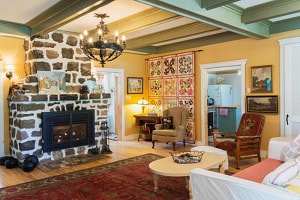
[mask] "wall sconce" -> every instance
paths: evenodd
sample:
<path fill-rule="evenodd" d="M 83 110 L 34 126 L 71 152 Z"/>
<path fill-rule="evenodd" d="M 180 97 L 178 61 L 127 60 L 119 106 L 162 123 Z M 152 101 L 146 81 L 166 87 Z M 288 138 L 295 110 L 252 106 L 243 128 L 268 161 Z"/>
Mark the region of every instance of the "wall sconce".
<path fill-rule="evenodd" d="M 6 66 L 6 71 L 7 69 L 6 76 L 9 80 L 13 77 L 14 68 L 14 65 L 10 64 Z"/>
<path fill-rule="evenodd" d="M 148 102 L 148 101 L 143 98 L 139 100 L 138 99 L 138 104 L 141 105 L 142 105 L 142 111 L 144 114 L 145 106 L 146 104 L 147 106 Z"/>

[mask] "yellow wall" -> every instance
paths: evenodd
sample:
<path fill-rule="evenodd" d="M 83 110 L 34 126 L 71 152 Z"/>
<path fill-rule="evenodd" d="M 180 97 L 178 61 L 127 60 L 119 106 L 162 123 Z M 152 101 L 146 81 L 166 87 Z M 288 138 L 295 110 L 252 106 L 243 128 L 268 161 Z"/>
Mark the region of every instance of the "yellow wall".
<path fill-rule="evenodd" d="M 280 77 L 280 49 L 278 41 L 280 39 L 295 37 L 300 37 L 300 30 L 273 35 L 269 38 L 263 40 L 245 39 L 213 45 L 206 46 L 177 52 L 171 52 L 165 55 L 183 52 L 194 51 L 202 49 L 202 52 L 197 52 L 195 58 L 195 73 L 196 78 L 195 89 L 195 132 L 197 141 L 202 141 L 201 134 L 201 121 L 200 92 L 201 84 L 200 77 L 201 77 L 199 65 L 203 64 L 228 61 L 244 59 L 247 59 L 246 72 L 246 88 L 250 88 L 250 70 L 251 66 L 268 65 L 273 65 L 273 92 L 267 94 L 274 95 L 279 95 Z M 107 63 L 104 67 L 111 68 L 119 68 L 124 69 L 125 76 L 124 79 L 124 92 L 126 98 L 127 92 L 127 77 L 144 77 L 144 94 L 130 94 L 130 99 L 125 98 L 125 135 L 128 136 L 137 133 L 138 129 L 135 125 L 135 120 L 132 115 L 141 113 L 140 107 L 136 105 L 138 99 L 145 97 L 147 100 L 148 92 L 148 86 L 146 65 L 145 58 L 157 57 L 162 55 L 156 55 L 146 56 L 125 53 L 114 61 Z M 25 53 L 23 47 L 23 39 L 13 38 L 0 36 L 0 57 L 4 62 L 5 67 L 6 57 L 12 58 L 15 65 L 16 70 L 15 74 L 24 77 L 24 67 Z M 262 149 L 267 151 L 267 146 L 269 139 L 280 135 L 280 119 L 279 114 L 265 114 L 266 118 L 266 122 L 263 132 Z M 5 133 L 6 153 L 8 153 L 9 138 L 8 133 L 8 110 L 7 101 L 4 101 L 5 123 Z M 4 96 L 8 95 L 8 80 L 4 79 Z M 98 66 L 98 63 L 93 64 Z M 267 95 L 265 94 L 257 94 L 260 95 Z"/>
<path fill-rule="evenodd" d="M 280 48 L 278 40 L 288 38 L 300 36 L 300 30 L 297 30 L 284 33 L 272 35 L 270 38 L 261 40 L 249 39 L 244 39 L 212 45 L 205 46 L 192 49 L 188 49 L 183 51 L 172 52 L 165 54 L 146 56 L 148 58 L 172 54 L 191 51 L 204 50 L 201 52 L 196 52 L 195 59 L 195 111 L 195 129 L 196 141 L 202 141 L 201 135 L 201 104 L 200 95 L 201 81 L 200 64 L 204 64 L 229 61 L 236 60 L 247 59 L 246 70 L 246 88 L 250 88 L 251 82 L 250 78 L 251 74 L 250 70 L 252 66 L 269 65 L 273 65 L 272 71 L 273 93 L 262 93 L 248 94 L 251 95 L 280 95 Z M 262 135 L 262 149 L 267 150 L 269 138 L 280 136 L 280 105 L 278 114 L 265 114 L 266 120 Z"/>
<path fill-rule="evenodd" d="M 9 154 L 9 145 L 10 139 L 8 130 L 9 126 L 8 127 L 9 122 L 8 107 L 6 96 L 7 98 L 9 91 L 9 84 L 12 84 L 13 82 L 17 83 L 19 82 L 19 78 L 24 78 L 25 76 L 24 70 L 25 56 L 25 52 L 23 46 L 24 40 L 19 38 L 16 38 L 0 36 L 0 58 L 3 62 L 2 69 L 2 75 L 4 75 L 3 84 L 3 96 L 6 98 L 3 100 L 4 116 L 4 131 L 5 129 L 4 136 L 5 150 L 5 154 Z M 15 68 L 15 72 L 12 79 L 11 78 L 11 83 L 5 76 L 6 64 L 14 64 Z"/>

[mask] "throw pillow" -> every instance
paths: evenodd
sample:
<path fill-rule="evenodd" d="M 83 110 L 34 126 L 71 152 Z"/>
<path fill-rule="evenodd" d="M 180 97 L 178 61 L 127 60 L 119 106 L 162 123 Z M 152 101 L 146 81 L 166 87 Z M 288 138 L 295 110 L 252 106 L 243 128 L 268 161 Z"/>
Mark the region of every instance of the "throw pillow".
<path fill-rule="evenodd" d="M 300 156 L 300 133 L 290 144 L 283 148 L 282 152 L 281 153 L 281 157 L 284 162 L 288 161 L 289 160 L 297 157 Z"/>
<path fill-rule="evenodd" d="M 162 120 L 162 128 L 165 129 L 172 129 L 173 128 L 172 121 L 172 117 L 163 117 Z"/>

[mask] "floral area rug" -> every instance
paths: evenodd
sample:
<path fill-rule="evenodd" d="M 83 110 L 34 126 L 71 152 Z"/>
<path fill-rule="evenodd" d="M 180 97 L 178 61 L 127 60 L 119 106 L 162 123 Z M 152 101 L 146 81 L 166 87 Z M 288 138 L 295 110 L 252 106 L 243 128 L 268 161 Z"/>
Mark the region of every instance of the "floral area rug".
<path fill-rule="evenodd" d="M 185 177 L 160 177 L 158 184 L 159 189 L 155 194 L 154 189 L 154 178 L 148 167 L 150 162 L 162 158 L 161 156 L 153 154 L 142 155 L 87 169 L 52 177 L 0 189 L 0 200 L 15 200 L 19 199 L 26 200 L 28 199 L 33 200 L 51 199 L 60 200 L 72 199 L 81 200 L 97 200 L 136 199 L 140 200 L 161 199 L 170 199 L 174 200 L 189 199 L 189 193 L 185 186 Z"/>

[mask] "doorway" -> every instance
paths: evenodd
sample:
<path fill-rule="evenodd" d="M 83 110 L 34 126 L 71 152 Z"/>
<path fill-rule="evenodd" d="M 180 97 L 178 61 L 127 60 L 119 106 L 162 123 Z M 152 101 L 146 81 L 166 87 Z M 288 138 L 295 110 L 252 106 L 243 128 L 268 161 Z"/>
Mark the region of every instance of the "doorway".
<path fill-rule="evenodd" d="M 4 156 L 4 145 L 5 147 L 4 140 L 4 113 L 3 98 L 4 100 L 3 91 L 3 75 L 1 72 L 0 81 L 0 156 Z M 4 71 L 2 69 L 2 62 L 0 59 L 0 72 Z"/>
<path fill-rule="evenodd" d="M 240 92 L 238 96 L 233 98 L 240 98 L 240 106 L 239 104 L 241 114 L 245 112 L 245 104 L 244 100 L 245 92 L 245 73 L 246 59 L 242 59 L 244 60 L 240 60 L 224 62 L 205 64 L 200 64 L 201 76 L 201 91 L 208 91 L 208 85 L 210 80 L 209 76 L 214 75 L 215 77 L 214 81 L 222 82 L 221 78 L 224 78 L 225 74 L 231 74 L 236 73 L 237 76 L 240 82 L 240 86 L 239 88 Z M 200 92 L 201 96 L 201 120 L 202 118 L 201 124 L 202 130 L 201 128 L 201 133 L 202 138 L 201 145 L 208 145 L 209 141 L 209 136 L 208 138 L 209 132 L 208 125 L 208 107 L 207 103 L 208 97 L 208 92 Z M 221 77 L 220 74 L 224 74 Z"/>
<path fill-rule="evenodd" d="M 108 126 L 109 124 L 110 139 L 122 141 L 124 138 L 125 131 L 124 116 L 124 107 L 123 109 L 124 101 L 124 69 L 102 68 L 97 68 L 96 71 L 97 83 L 103 86 L 105 93 L 111 93 L 110 104 L 107 115 Z"/>
<path fill-rule="evenodd" d="M 300 93 L 300 89 L 298 86 L 300 71 L 299 64 L 300 66 L 300 37 L 279 40 L 280 46 L 280 92 L 280 122 L 281 136 L 297 136 L 300 131 L 300 111 L 299 107 Z"/>

